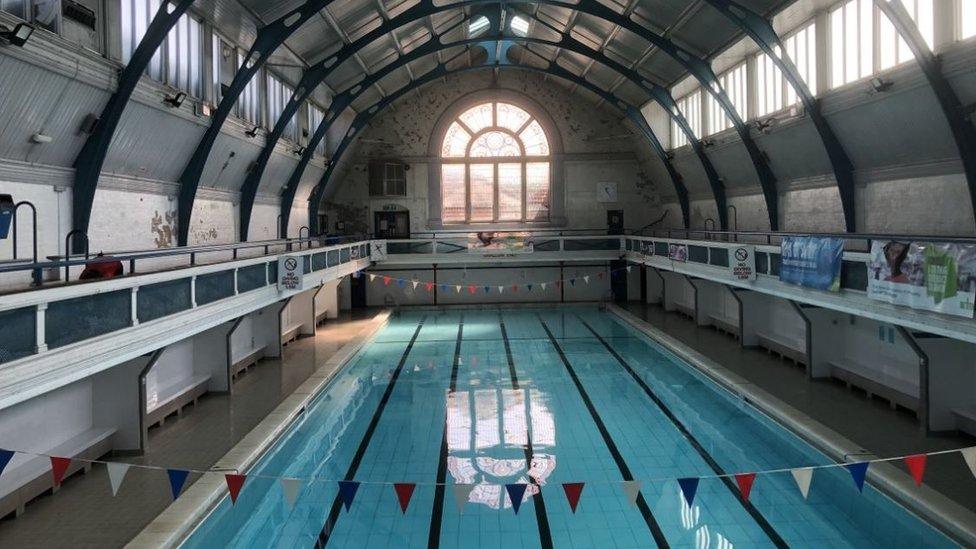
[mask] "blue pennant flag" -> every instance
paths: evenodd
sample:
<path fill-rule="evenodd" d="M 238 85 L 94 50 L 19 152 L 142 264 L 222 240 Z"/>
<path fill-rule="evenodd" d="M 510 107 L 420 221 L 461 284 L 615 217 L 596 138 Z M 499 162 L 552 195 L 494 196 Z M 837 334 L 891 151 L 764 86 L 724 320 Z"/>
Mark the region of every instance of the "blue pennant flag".
<path fill-rule="evenodd" d="M 868 467 L 871 462 L 861 462 L 857 463 L 852 463 L 845 466 L 849 471 L 856 486 L 859 492 L 863 492 L 863 487 Z"/>
<path fill-rule="evenodd" d="M 531 293 L 533 284 L 527 284 L 526 286 L 528 290 L 529 291 L 530 291 Z"/>
<path fill-rule="evenodd" d="M 575 278 L 570 278 L 569 281 L 572 286 L 575 286 Z"/>
<path fill-rule="evenodd" d="M 490 287 L 488 286 L 484 286 L 484 290 L 486 294 L 489 293 L 490 293 Z"/>
<path fill-rule="evenodd" d="M 448 286 L 444 284 L 440 285 L 440 290 L 443 292 L 447 292 L 448 290 Z"/>
<path fill-rule="evenodd" d="M 174 500 L 178 498 L 181 492 L 190 471 L 174 469 L 167 469 L 167 472 L 171 486 L 172 496 Z"/>
<path fill-rule="evenodd" d="M 406 281 L 402 279 L 398 279 L 397 282 L 398 286 L 401 288 L 402 288 L 406 285 L 405 284 Z"/>
<path fill-rule="evenodd" d="M 0 475 L 2 475 L 3 471 L 9 462 L 12 458 L 15 452 L 8 450 L 4 449 L 0 449 Z"/>
<path fill-rule="evenodd" d="M 359 486 L 361 483 L 354 481 L 339 481 L 339 493 L 347 511 L 349 510 Z"/>
<path fill-rule="evenodd" d="M 695 477 L 690 478 L 681 478 L 677 479 L 682 492 L 686 501 L 690 507 L 693 503 L 699 482 L 699 478 Z"/>
<path fill-rule="evenodd" d="M 527 484 L 521 483 L 515 484 L 506 484 L 505 486 L 512 504 L 515 514 L 517 514 L 521 505 L 523 497 L 527 487 Z"/>

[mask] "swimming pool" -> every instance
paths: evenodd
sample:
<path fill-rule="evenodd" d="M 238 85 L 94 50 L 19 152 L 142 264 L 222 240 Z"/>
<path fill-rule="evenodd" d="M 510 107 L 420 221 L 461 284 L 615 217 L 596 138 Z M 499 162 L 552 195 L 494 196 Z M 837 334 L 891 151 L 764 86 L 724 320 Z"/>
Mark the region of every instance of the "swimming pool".
<path fill-rule="evenodd" d="M 393 318 L 326 388 L 300 421 L 251 469 L 251 474 L 320 480 L 303 484 L 293 507 L 286 502 L 279 480 L 250 476 L 235 506 L 226 497 L 187 539 L 185 547 L 249 546 L 303 547 L 696 547 L 955 546 L 948 538 L 866 484 L 860 495 L 845 468 L 817 470 L 805 502 L 789 472 L 758 476 L 748 501 L 741 499 L 734 482 L 709 476 L 827 464 L 832 461 L 606 311 L 582 308 L 414 311 Z M 406 514 L 400 512 L 392 483 L 417 483 Z M 572 513 L 561 484 L 586 482 L 576 514 Z M 339 497 L 339 478 L 361 482 L 348 512 Z M 676 478 L 702 477 L 691 507 L 685 502 Z M 514 512 L 505 484 L 529 484 L 518 514 Z M 624 496 L 623 481 L 642 481 L 635 506 Z M 454 485 L 474 485 L 461 509 L 456 505 Z"/>

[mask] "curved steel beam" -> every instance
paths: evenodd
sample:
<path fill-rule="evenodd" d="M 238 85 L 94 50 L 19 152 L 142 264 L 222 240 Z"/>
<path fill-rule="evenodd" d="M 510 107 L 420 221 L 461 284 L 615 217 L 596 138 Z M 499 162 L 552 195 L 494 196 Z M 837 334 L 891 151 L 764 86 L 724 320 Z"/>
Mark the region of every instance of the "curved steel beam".
<path fill-rule="evenodd" d="M 249 82 L 259 71 L 277 48 L 296 30 L 330 4 L 334 0 L 310 0 L 301 6 L 296 8 L 260 29 L 252 46 L 237 72 L 229 87 L 225 90 L 219 103 L 211 118 L 211 122 L 179 178 L 180 189 L 178 207 L 178 222 L 177 233 L 178 245 L 183 246 L 187 244 L 191 214 L 197 188 L 207 160 L 223 125 Z"/>
<path fill-rule="evenodd" d="M 419 2 L 343 48 L 321 63 L 317 63 L 306 71 L 293 97 L 286 106 L 281 119 L 288 120 L 307 96 L 330 73 L 332 68 L 347 60 L 366 45 L 405 24 L 426 18 L 440 12 L 472 6 L 502 4 L 542 4 L 588 14 L 615 24 L 641 37 L 672 57 L 700 81 L 705 89 L 716 98 L 720 106 L 733 123 L 756 168 L 768 204 L 772 228 L 778 228 L 778 207 L 776 202 L 775 179 L 764 156 L 752 139 L 746 126 L 722 88 L 709 63 L 625 16 L 614 11 L 595 0 L 581 0 L 576 4 L 562 0 L 464 0 L 451 4 L 435 5 L 432 0 L 421 0 Z M 185 172 L 186 177 L 181 177 L 180 208 L 181 231 L 188 223 L 199 178 L 220 128 L 210 128 L 207 133 L 213 135 L 201 142 Z M 239 73 L 235 78 L 235 82 L 241 77 L 244 83 L 254 74 L 243 76 Z"/>
<path fill-rule="evenodd" d="M 129 100 L 151 60 L 171 29 L 192 4 L 194 0 L 180 0 L 174 3 L 163 2 L 146 30 L 145 34 L 126 65 L 119 74 L 118 86 L 104 107 L 93 131 L 89 136 L 74 162 L 75 174 L 72 196 L 72 229 L 87 234 L 94 197 L 101 171 L 116 130 Z M 83 240 L 75 239 L 76 246 L 83 245 Z"/>
<path fill-rule="evenodd" d="M 442 50 L 494 40 L 520 43 L 537 44 L 565 49 L 598 62 L 619 73 L 648 94 L 651 99 L 659 103 L 677 123 L 689 140 L 707 175 L 720 216 L 722 227 L 727 228 L 727 215 L 720 215 L 727 212 L 725 190 L 721 179 L 707 155 L 701 142 L 694 134 L 684 117 L 677 108 L 674 100 L 668 90 L 637 77 L 628 69 L 599 51 L 585 45 L 567 34 L 561 34 L 560 40 L 548 40 L 539 38 L 511 36 L 500 33 L 496 36 L 464 39 L 448 43 L 442 42 L 441 37 L 455 28 L 455 26 L 385 66 L 350 88 L 336 95 L 321 123 L 309 140 L 299 162 L 285 186 L 284 202 L 293 204 L 294 196 L 305 170 L 319 144 L 338 114 L 357 99 L 363 92 L 392 72 L 423 57 Z M 276 142 L 270 138 L 258 163 L 248 176 L 242 188 L 240 218 L 242 238 L 246 238 L 258 186 Z M 279 119 L 276 128 L 286 123 Z"/>
<path fill-rule="evenodd" d="M 974 213 L 976 213 L 976 129 L 967 118 L 963 105 L 955 91 L 942 72 L 940 61 L 926 43 L 917 26 L 900 0 L 875 0 L 875 4 L 889 19 L 912 51 L 937 99 L 953 135 L 965 172 Z"/>
<path fill-rule="evenodd" d="M 781 41 L 768 19 L 733 0 L 705 0 L 743 30 L 773 61 L 796 92 L 815 127 L 827 152 L 837 183 L 847 231 L 856 232 L 855 188 L 854 165 L 821 111 L 819 103 L 813 96 L 808 87 L 785 51 Z"/>
<path fill-rule="evenodd" d="M 410 84 L 399 89 L 356 116 L 332 157 L 323 176 L 312 192 L 309 201 L 309 215 L 313 233 L 317 231 L 317 210 L 331 182 L 331 178 L 343 154 L 353 142 L 356 136 L 376 114 L 405 94 L 422 85 L 448 75 L 504 66 L 546 74 L 563 79 L 589 90 L 622 112 L 639 130 L 664 163 L 672 178 L 681 208 L 685 227 L 689 226 L 689 207 L 688 194 L 681 177 L 674 168 L 665 150 L 656 137 L 639 109 L 623 101 L 613 94 L 551 62 L 547 62 L 547 66 L 541 67 L 513 63 L 483 64 L 455 69 L 448 69 L 445 64 L 441 64 Z M 282 216 L 291 211 L 291 204 L 282 201 Z M 491 51 L 497 43 L 489 40 L 485 49 Z"/>

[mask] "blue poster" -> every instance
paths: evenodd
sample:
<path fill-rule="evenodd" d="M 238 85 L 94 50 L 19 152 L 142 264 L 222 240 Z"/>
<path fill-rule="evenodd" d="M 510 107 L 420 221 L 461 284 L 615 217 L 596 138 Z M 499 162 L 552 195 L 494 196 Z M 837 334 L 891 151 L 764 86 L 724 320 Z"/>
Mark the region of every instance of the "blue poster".
<path fill-rule="evenodd" d="M 805 237 L 785 237 L 781 245 L 780 281 L 822 290 L 839 291 L 843 249 L 843 240 L 839 238 Z"/>

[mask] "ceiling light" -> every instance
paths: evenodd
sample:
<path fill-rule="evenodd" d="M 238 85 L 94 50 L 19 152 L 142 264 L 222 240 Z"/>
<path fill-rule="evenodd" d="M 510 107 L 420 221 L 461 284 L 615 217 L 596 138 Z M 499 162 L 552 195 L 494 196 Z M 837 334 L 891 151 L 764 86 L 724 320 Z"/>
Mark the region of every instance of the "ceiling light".
<path fill-rule="evenodd" d="M 524 36 L 528 34 L 529 26 L 529 22 L 524 18 L 520 16 L 515 16 L 511 21 L 510 26 L 513 31 L 520 36 Z"/>
<path fill-rule="evenodd" d="M 479 16 L 471 21 L 469 25 L 468 31 L 470 36 L 474 36 L 481 31 L 488 28 L 490 24 L 489 20 L 484 16 Z"/>

